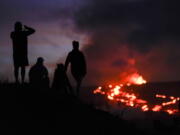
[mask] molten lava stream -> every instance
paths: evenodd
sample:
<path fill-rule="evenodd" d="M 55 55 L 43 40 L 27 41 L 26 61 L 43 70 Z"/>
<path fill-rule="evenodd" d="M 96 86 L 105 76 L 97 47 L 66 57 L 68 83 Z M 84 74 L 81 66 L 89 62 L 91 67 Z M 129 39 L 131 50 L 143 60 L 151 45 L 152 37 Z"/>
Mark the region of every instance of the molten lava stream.
<path fill-rule="evenodd" d="M 169 114 L 176 114 L 178 111 L 178 109 L 175 109 L 171 108 L 171 106 L 177 104 L 177 103 L 180 99 L 180 97 L 175 97 L 171 96 L 169 97 L 165 95 L 156 94 L 155 97 L 165 99 L 170 101 L 166 102 L 162 102 L 161 104 L 155 105 L 149 105 L 151 104 L 147 101 L 143 99 L 138 98 L 138 97 L 135 93 L 131 92 L 132 93 L 127 92 L 124 88 L 124 86 L 129 86 L 132 84 L 141 85 L 146 83 L 147 81 L 143 79 L 143 77 L 136 73 L 129 76 L 125 79 L 128 80 L 126 84 L 122 84 L 113 86 L 113 85 L 109 84 L 107 88 L 99 87 L 97 89 L 92 92 L 95 94 L 100 94 L 106 96 L 106 97 L 108 100 L 123 104 L 126 106 L 132 107 L 135 108 L 139 108 L 143 111 L 151 111 L 156 112 L 163 111 L 168 113 Z M 167 107 L 169 108 L 166 108 Z"/>

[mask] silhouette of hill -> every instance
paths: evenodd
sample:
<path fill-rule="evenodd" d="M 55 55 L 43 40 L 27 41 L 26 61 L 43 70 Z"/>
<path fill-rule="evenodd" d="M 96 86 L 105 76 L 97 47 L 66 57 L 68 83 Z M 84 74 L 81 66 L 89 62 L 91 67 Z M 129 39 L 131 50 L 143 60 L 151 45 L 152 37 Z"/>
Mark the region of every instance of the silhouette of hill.
<path fill-rule="evenodd" d="M 131 124 L 131 122 L 120 119 L 106 112 L 96 109 L 92 106 L 85 104 L 81 101 L 75 97 L 70 95 L 61 95 L 58 93 L 49 89 L 45 90 L 34 90 L 29 87 L 29 84 L 20 85 L 8 84 L 0 84 L 2 104 L 2 108 L 1 109 L 3 113 L 1 114 L 3 118 L 2 123 L 5 130 L 7 134 L 36 134 L 79 134 L 96 135 L 131 134 L 138 134 L 136 135 L 145 134 L 152 134 L 144 132 L 137 129 L 135 125 Z M 169 134 L 169 132 L 165 132 L 164 134 Z"/>
<path fill-rule="evenodd" d="M 21 133 L 26 134 L 32 134 L 36 133 L 41 134 L 69 134 L 72 132 L 75 134 L 113 134 L 117 132 L 125 131 L 131 133 L 131 131 L 125 130 L 131 127 L 135 133 L 139 133 L 138 131 L 125 121 L 119 119 L 105 112 L 95 109 L 91 106 L 83 104 L 80 100 L 72 96 L 66 95 L 63 96 L 49 90 L 40 91 L 36 90 L 31 90 L 28 84 L 24 84 L 23 86 L 19 86 L 12 84 L 0 84 L 1 92 L 1 98 L 3 101 L 2 112 L 3 120 L 2 122 L 5 128 L 8 128 L 5 133 L 12 134 L 17 134 Z"/>

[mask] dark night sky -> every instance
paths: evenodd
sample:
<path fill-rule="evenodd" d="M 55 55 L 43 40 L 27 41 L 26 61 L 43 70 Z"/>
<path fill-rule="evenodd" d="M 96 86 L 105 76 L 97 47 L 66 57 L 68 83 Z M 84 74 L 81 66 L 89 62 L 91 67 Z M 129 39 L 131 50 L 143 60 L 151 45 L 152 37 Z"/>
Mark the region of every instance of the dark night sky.
<path fill-rule="evenodd" d="M 67 54 L 71 49 L 71 40 L 80 40 L 81 48 L 85 53 L 88 63 L 88 74 L 86 79 L 89 84 L 99 83 L 103 83 L 107 81 L 113 81 L 120 80 L 122 76 L 135 72 L 142 74 L 148 81 L 169 81 L 180 80 L 180 20 L 179 16 L 180 10 L 179 6 L 180 2 L 177 0 L 42 0 L 44 1 L 34 0 L 29 1 L 19 0 L 14 1 L 10 0 L 0 1 L 0 14 L 1 18 L 0 27 L 1 28 L 0 35 L 0 78 L 12 78 L 12 44 L 9 35 L 13 28 L 14 21 L 20 20 L 25 24 L 31 26 L 36 29 L 37 32 L 29 38 L 29 58 L 31 66 L 39 55 L 45 58 L 47 67 L 52 74 L 56 63 L 64 61 Z"/>

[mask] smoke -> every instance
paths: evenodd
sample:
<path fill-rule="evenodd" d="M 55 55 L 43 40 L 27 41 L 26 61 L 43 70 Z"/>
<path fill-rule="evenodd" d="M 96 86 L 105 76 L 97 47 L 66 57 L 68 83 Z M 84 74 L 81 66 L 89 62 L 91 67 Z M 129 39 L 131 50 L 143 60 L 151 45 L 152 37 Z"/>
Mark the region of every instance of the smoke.
<path fill-rule="evenodd" d="M 167 0 L 133 0 L 129 1 L 121 0 L 88 0 L 87 4 L 81 8 L 75 13 L 74 18 L 76 28 L 83 33 L 88 33 L 89 37 L 87 42 L 87 46 L 84 51 L 86 55 L 89 66 L 89 74 L 90 82 L 95 83 L 102 83 L 110 81 L 118 81 L 124 76 L 134 72 L 138 72 L 144 76 L 149 81 L 169 81 L 180 80 L 179 74 L 180 62 L 176 59 L 180 58 L 179 52 L 180 48 L 179 46 L 180 28 L 180 20 L 178 16 L 180 10 L 178 6 L 179 1 L 175 0 L 170 2 Z"/>

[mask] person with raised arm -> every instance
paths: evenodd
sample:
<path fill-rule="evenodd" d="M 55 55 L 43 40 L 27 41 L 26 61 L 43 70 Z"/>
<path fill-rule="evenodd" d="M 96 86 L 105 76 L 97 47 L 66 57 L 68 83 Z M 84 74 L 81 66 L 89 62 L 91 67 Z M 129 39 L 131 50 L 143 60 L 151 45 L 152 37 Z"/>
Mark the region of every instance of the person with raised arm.
<path fill-rule="evenodd" d="M 22 24 L 21 22 L 16 22 L 14 26 L 14 30 L 15 31 L 11 32 L 10 36 L 12 40 L 13 48 L 13 53 L 14 69 L 14 74 L 16 83 L 19 83 L 19 69 L 21 69 L 21 80 L 23 84 L 24 82 L 26 69 L 25 71 L 25 67 L 29 65 L 28 58 L 28 36 L 34 33 L 35 33 L 35 31 L 34 29 Z"/>

